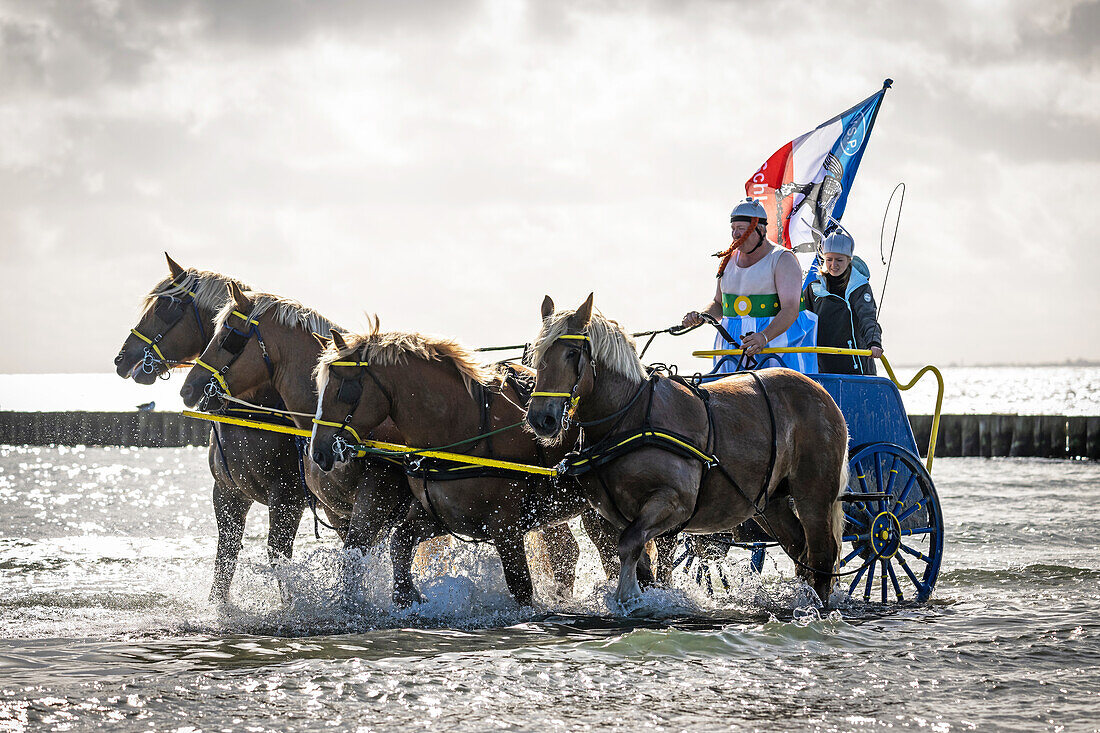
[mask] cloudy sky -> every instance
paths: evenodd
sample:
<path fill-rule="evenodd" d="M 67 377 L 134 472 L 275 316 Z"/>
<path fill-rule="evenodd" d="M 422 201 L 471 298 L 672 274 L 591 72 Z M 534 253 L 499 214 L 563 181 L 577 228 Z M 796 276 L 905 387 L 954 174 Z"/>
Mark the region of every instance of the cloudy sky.
<path fill-rule="evenodd" d="M 257 288 L 296 298 L 351 329 L 365 326 L 364 311 L 379 313 L 384 326 L 456 335 L 475 345 L 518 342 L 532 337 L 543 293 L 573 307 L 592 289 L 601 310 L 635 330 L 668 326 L 713 295 L 714 252 L 728 244 L 728 213 L 750 175 L 776 149 L 893 80 L 843 217 L 882 290 L 878 239 L 884 208 L 897 181 L 908 185 L 894 263 L 882 305 L 886 350 L 896 363 L 1100 360 L 1097 223 L 1100 141 L 1100 4 L 1075 0 L 917 3 L 851 2 L 375 2 L 324 0 L 0 0 L 0 372 L 105 372 L 137 314 L 140 298 L 166 272 L 163 250 L 185 265 L 229 273 Z M 655 355 L 698 369 L 688 353 L 711 340 L 701 333 L 656 347 Z"/>

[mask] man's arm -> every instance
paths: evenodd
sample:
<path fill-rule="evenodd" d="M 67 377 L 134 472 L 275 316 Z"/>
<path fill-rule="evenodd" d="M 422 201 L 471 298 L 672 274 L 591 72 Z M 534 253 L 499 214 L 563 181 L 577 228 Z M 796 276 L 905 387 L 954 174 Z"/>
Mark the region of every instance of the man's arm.
<path fill-rule="evenodd" d="M 715 318 L 720 318 L 722 314 L 723 295 L 721 289 L 721 281 L 719 280 L 716 289 L 716 293 L 714 299 L 701 312 L 693 311 L 686 314 L 682 320 L 683 327 L 690 327 L 702 322 L 702 318 L 699 317 L 699 312 L 708 314 Z"/>

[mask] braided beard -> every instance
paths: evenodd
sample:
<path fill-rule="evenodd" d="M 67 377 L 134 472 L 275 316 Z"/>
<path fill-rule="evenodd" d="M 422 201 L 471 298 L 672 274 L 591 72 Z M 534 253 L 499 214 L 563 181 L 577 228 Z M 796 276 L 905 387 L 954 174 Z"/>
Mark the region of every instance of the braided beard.
<path fill-rule="evenodd" d="M 755 217 L 750 220 L 750 225 L 748 229 L 731 244 L 729 248 L 721 252 L 716 253 L 712 256 L 723 258 L 718 269 L 717 277 L 721 278 L 732 255 L 737 249 L 745 243 L 751 234 L 755 232 L 759 222 L 759 218 Z M 764 237 L 760 237 L 760 241 L 747 254 L 751 254 L 757 250 L 764 242 Z"/>

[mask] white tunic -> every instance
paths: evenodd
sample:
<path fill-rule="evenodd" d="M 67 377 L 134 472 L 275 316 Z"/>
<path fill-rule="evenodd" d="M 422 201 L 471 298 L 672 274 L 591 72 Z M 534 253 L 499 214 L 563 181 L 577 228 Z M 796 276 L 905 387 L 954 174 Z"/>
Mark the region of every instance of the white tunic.
<path fill-rule="evenodd" d="M 746 335 L 753 332 L 762 332 L 771 322 L 778 308 L 778 296 L 775 284 L 775 270 L 781 258 L 788 250 L 774 245 L 773 250 L 754 265 L 744 268 L 737 266 L 738 252 L 728 262 L 721 279 L 721 290 L 725 300 L 739 313 L 750 313 L 763 305 L 767 310 L 768 315 L 724 315 L 722 323 L 731 336 L 740 341 Z M 792 326 L 769 342 L 768 347 L 810 347 L 815 345 L 816 329 L 816 316 L 808 311 L 801 311 Z M 805 373 L 815 373 L 817 369 L 816 354 L 809 353 L 757 355 L 757 362 L 762 366 L 784 366 Z M 736 371 L 738 357 L 715 357 L 715 372 L 725 373 Z M 715 342 L 715 349 L 736 348 L 717 334 Z M 769 296 L 775 299 L 755 297 L 750 303 L 749 296 Z M 724 313 L 731 312 L 724 307 Z"/>

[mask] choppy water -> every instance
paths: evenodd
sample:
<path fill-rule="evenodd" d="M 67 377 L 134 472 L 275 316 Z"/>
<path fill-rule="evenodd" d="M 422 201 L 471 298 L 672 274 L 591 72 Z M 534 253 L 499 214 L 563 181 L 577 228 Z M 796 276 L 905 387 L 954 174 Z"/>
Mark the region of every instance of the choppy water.
<path fill-rule="evenodd" d="M 611 729 L 877 730 L 881 728 L 1091 730 L 1100 722 L 1100 543 L 1094 520 L 1100 510 L 1100 464 L 1027 460 L 940 459 L 933 470 L 946 516 L 945 558 L 937 590 L 930 604 L 882 609 L 853 602 L 821 618 L 791 575 L 789 563 L 768 561 L 763 577 L 751 576 L 740 557 L 732 558 L 733 592 L 711 600 L 680 575 L 677 587 L 646 594 L 646 620 L 624 620 L 607 611 L 609 585 L 596 579 L 594 557 L 584 556 L 575 600 L 563 601 L 538 588 L 535 608 L 517 608 L 507 595 L 494 556 L 463 547 L 421 577 L 426 604 L 399 614 L 389 608 L 389 568 L 384 558 L 365 558 L 368 582 L 359 598 L 345 599 L 336 590 L 337 545 L 331 534 L 317 541 L 304 521 L 294 562 L 273 572 L 265 561 L 266 513 L 253 510 L 230 608 L 220 612 L 206 602 L 215 540 L 205 456 L 199 449 L 86 449 L 2 447 L 0 462 L 0 729 L 71 730 L 134 728 L 172 730 L 458 729 L 572 730 Z M 294 601 L 280 604 L 275 574 L 290 584 Z"/>

